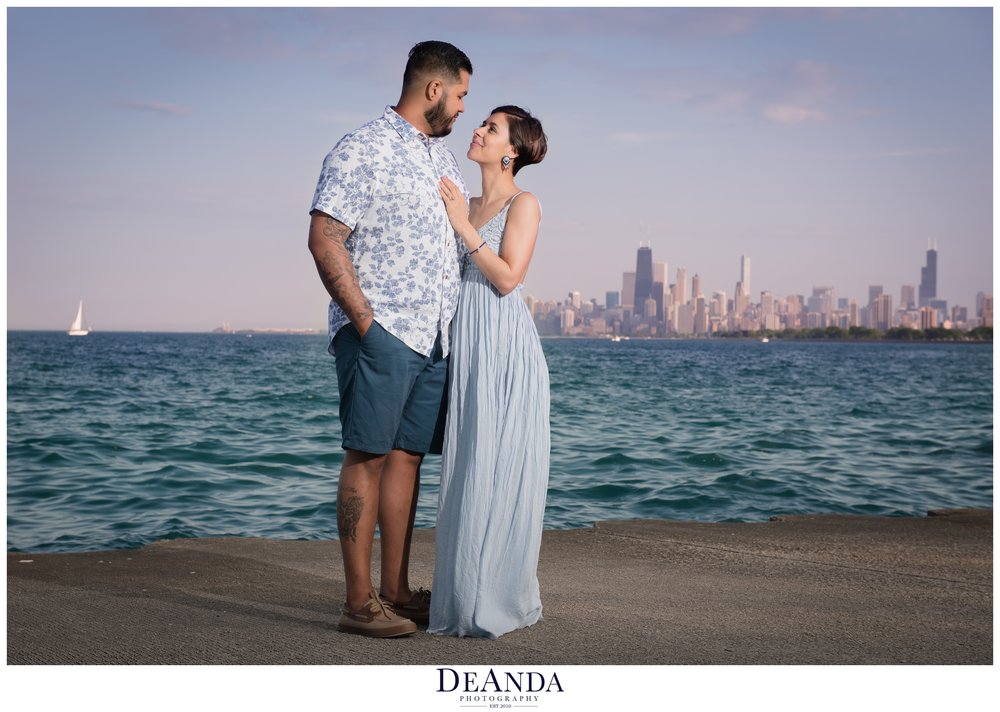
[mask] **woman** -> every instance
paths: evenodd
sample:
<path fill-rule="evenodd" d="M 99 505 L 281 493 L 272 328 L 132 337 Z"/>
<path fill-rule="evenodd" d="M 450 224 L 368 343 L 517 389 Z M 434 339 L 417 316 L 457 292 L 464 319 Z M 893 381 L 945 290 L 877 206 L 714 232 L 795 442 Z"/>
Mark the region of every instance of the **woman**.
<path fill-rule="evenodd" d="M 522 167 L 542 161 L 548 146 L 539 121 L 517 106 L 499 106 L 475 132 L 467 156 L 481 166 L 482 196 L 471 200 L 468 209 L 459 188 L 445 177 L 439 186 L 453 226 L 464 244 L 462 288 L 453 326 L 448 410 L 436 534 L 436 561 L 428 633 L 492 638 L 539 621 L 542 610 L 536 573 L 548 477 L 549 453 L 549 389 L 548 372 L 536 328 L 521 295 L 521 286 L 533 252 L 541 215 L 538 199 L 515 186 L 514 177 Z"/>

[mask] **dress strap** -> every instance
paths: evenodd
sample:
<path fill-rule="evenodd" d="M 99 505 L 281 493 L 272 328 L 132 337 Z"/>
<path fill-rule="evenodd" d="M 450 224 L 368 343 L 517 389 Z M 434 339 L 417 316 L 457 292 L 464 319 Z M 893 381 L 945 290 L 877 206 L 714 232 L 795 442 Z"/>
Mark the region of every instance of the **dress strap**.
<path fill-rule="evenodd" d="M 513 202 L 517 197 L 526 191 L 520 191 L 510 198 L 507 202 L 504 209 L 505 210 L 509 209 Z M 539 211 L 541 215 L 541 206 L 539 202 Z"/>
<path fill-rule="evenodd" d="M 510 198 L 507 202 L 505 206 L 505 208 L 509 208 L 517 197 L 525 192 L 526 191 L 519 191 L 519 192 Z"/>

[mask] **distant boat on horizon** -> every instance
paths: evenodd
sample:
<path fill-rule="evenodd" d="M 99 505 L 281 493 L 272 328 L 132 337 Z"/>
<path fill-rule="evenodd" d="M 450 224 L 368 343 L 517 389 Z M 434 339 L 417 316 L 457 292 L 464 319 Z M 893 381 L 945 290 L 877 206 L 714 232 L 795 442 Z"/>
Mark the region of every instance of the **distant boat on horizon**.
<path fill-rule="evenodd" d="M 85 336 L 90 333 L 90 329 L 85 323 L 83 311 L 83 302 L 81 299 L 76 316 L 76 317 L 67 333 L 71 336 Z"/>

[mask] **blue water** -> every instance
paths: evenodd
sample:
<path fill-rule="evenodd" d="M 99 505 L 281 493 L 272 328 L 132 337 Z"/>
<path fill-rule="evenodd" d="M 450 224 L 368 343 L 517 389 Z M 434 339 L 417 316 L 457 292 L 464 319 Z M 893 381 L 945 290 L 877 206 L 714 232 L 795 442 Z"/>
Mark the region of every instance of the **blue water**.
<path fill-rule="evenodd" d="M 598 520 L 637 518 L 755 521 L 783 513 L 922 515 L 930 508 L 992 507 L 992 345 L 722 341 L 635 341 L 545 340 L 552 384 L 552 452 L 546 528 L 584 527 Z M 60 333 L 8 332 L 7 473 L 8 549 L 27 551 L 76 551 L 139 546 L 161 538 L 227 535 L 317 539 L 336 537 L 335 485 L 341 460 L 334 363 L 321 336 L 99 333 L 77 340 Z M 425 462 L 416 526 L 434 526 L 439 457 Z"/>

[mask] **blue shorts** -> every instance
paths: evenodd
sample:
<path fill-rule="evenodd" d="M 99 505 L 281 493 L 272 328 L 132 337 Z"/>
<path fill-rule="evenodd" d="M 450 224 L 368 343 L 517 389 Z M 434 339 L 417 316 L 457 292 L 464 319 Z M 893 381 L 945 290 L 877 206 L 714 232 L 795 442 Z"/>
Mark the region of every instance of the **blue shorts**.
<path fill-rule="evenodd" d="M 439 336 L 430 357 L 419 354 L 374 321 L 362 339 L 354 325 L 349 323 L 338 331 L 333 340 L 340 397 L 340 415 L 344 448 L 375 454 L 384 454 L 395 448 L 418 453 L 440 454 L 442 450 L 447 401 L 448 358 L 442 355 Z"/>

